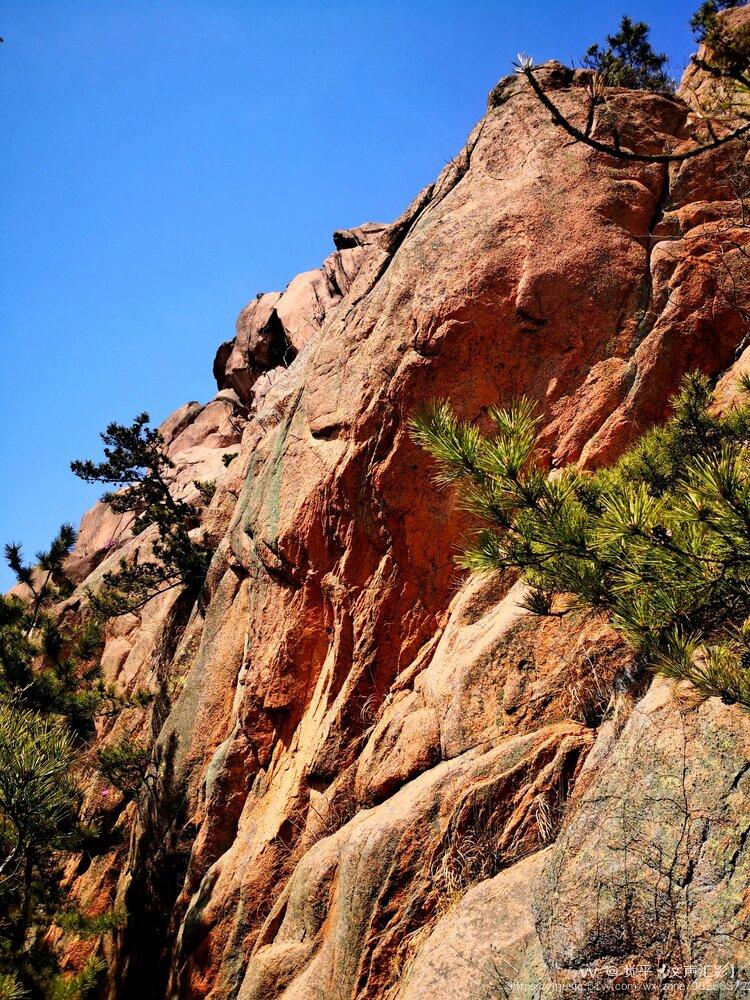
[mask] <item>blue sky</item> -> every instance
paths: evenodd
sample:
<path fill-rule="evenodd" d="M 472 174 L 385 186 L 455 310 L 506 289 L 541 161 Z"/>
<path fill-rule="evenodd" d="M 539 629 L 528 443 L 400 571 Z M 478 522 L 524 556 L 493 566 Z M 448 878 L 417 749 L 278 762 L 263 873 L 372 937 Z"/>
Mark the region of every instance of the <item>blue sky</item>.
<path fill-rule="evenodd" d="M 274 3 L 232 0 L 116 0 L 5 0 L 0 9 L 0 102 L 3 136 L 0 158 L 0 441 L 3 483 L 0 492 L 0 540 L 23 540 L 29 553 L 46 544 L 62 520 L 76 521 L 99 493 L 71 476 L 69 460 L 96 454 L 99 430 L 111 419 L 126 421 L 145 408 L 157 422 L 187 399 L 207 400 L 215 390 L 210 368 L 218 343 L 232 336 L 236 314 L 259 290 L 281 289 L 295 273 L 317 265 L 332 248 L 331 231 L 370 220 L 391 220 L 461 147 L 468 131 L 483 112 L 486 94 L 520 50 L 569 62 L 615 27 L 622 13 L 651 22 L 655 47 L 668 51 L 679 74 L 692 50 L 687 21 L 696 2 L 568 2 L 541 0 Z M 0 585 L 11 581 L 3 568 Z"/>

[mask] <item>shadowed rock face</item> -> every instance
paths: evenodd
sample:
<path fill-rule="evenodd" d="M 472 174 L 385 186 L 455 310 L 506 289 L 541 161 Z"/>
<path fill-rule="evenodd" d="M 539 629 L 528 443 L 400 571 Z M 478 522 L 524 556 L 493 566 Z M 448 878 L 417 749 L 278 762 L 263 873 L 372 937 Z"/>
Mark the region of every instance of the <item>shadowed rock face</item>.
<path fill-rule="evenodd" d="M 163 695 L 150 710 L 132 710 L 102 725 L 102 742 L 129 732 L 154 740 L 166 777 L 147 814 L 112 800 L 109 824 L 125 838 L 115 852 L 68 872 L 74 890 L 89 909 L 127 906 L 131 921 L 104 949 L 111 963 L 108 997 L 251 998 L 502 996 L 510 981 L 534 982 L 539 996 L 574 987 L 582 970 L 596 974 L 634 962 L 723 960 L 742 939 L 747 722 L 744 715 L 713 703 L 690 707 L 664 682 L 648 693 L 622 640 L 599 618 L 537 621 L 519 608 L 520 584 L 500 578 L 464 580 L 451 559 L 464 525 L 451 494 L 432 487 L 430 462 L 408 439 L 407 420 L 427 399 L 448 397 L 462 416 L 483 423 L 488 406 L 524 392 L 539 403 L 548 465 L 608 463 L 668 410 L 668 398 L 685 370 L 728 373 L 744 345 L 750 299 L 741 208 L 726 177 L 748 153 L 737 144 L 673 169 L 611 161 L 565 140 L 521 82 L 502 81 L 466 146 L 394 224 L 337 232 L 335 254 L 280 292 L 263 294 L 241 312 L 235 339 L 219 348 L 215 369 L 220 395 L 204 408 L 191 403 L 168 420 L 170 449 L 188 491 L 193 478 L 218 480 L 203 523 L 217 547 L 200 607 L 182 607 L 176 594 L 111 627 L 105 652 L 106 677 L 126 689 L 156 684 Z M 684 142 L 687 107 L 678 100 L 632 92 L 615 94 L 624 140 L 655 149 Z M 92 584 L 109 564 L 110 514 L 97 507 L 84 518 L 76 565 Z M 552 63 L 540 74 L 566 114 L 581 113 L 580 77 Z M 148 541 L 123 537 L 116 557 Z M 627 824 L 613 803 L 627 800 Z M 71 965 L 82 949 L 68 944 Z"/>

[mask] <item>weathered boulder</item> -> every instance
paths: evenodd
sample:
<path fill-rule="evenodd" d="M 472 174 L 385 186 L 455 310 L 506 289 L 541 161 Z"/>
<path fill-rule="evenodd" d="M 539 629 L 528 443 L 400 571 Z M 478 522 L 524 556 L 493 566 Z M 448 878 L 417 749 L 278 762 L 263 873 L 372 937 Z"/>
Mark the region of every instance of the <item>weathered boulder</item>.
<path fill-rule="evenodd" d="M 535 927 L 531 904 L 531 896 L 547 852 L 542 850 L 518 862 L 493 878 L 480 882 L 468 890 L 455 907 L 438 921 L 406 970 L 402 986 L 396 995 L 401 1000 L 418 1000 L 431 995 L 445 1000 L 522 996 L 534 1000 L 553 995 Z"/>
<path fill-rule="evenodd" d="M 683 991 L 691 997 L 713 990 L 733 991 L 750 961 L 747 903 L 750 855 L 745 846 L 750 828 L 750 728 L 746 714 L 739 706 L 724 706 L 716 697 L 696 706 L 686 690 L 676 691 L 668 681 L 658 680 L 635 708 L 619 738 L 606 722 L 581 774 L 561 834 L 547 856 L 542 877 L 535 890 L 537 926 L 547 964 L 564 996 L 595 987 L 597 996 L 615 995 L 627 985 L 646 996 L 657 982 L 664 991 Z M 732 977 L 731 965 L 741 970 Z"/>

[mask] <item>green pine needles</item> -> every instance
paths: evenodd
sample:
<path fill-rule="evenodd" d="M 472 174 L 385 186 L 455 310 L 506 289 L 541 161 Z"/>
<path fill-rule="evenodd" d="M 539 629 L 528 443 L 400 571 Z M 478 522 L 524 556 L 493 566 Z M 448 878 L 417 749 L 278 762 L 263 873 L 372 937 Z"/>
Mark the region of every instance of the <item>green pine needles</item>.
<path fill-rule="evenodd" d="M 474 425 L 458 421 L 447 402 L 435 403 L 412 422 L 412 436 L 438 461 L 437 482 L 456 484 L 463 505 L 481 525 L 457 561 L 472 571 L 518 569 L 532 589 L 524 605 L 536 615 L 563 614 L 582 608 L 603 608 L 613 625 L 625 635 L 645 663 L 667 675 L 689 680 L 701 694 L 750 707 L 750 404 L 739 405 L 723 418 L 710 413 L 711 390 L 704 375 L 685 376 L 669 422 L 651 431 L 615 465 L 592 474 L 569 468 L 549 477 L 537 461 L 537 417 L 533 404 L 523 398 L 504 410 L 489 410 L 495 432 L 484 437 Z M 746 393 L 750 386 L 745 378 L 740 385 Z"/>
<path fill-rule="evenodd" d="M 102 434 L 104 461 L 97 463 L 87 460 L 78 460 L 71 463 L 73 473 L 88 483 L 102 483 L 118 487 L 105 493 L 100 499 L 115 512 L 132 515 L 132 530 L 136 535 L 153 526 L 155 530 L 152 545 L 153 558 L 121 560 L 118 569 L 105 574 L 102 588 L 89 594 L 90 604 L 95 613 L 104 618 L 136 612 L 157 595 L 177 587 L 184 587 L 197 594 L 203 584 L 213 550 L 192 535 L 199 524 L 198 509 L 178 497 L 174 481 L 174 463 L 167 453 L 164 438 L 159 430 L 149 426 L 149 415 L 141 412 L 129 426 L 111 423 Z M 215 488 L 215 483 L 197 481 L 195 485 L 204 504 L 210 503 Z"/>
<path fill-rule="evenodd" d="M 93 733 L 94 717 L 112 703 L 116 695 L 101 682 L 99 661 L 103 640 L 103 624 L 93 616 L 61 615 L 58 606 L 75 589 L 65 574 L 64 565 L 76 541 L 76 534 L 70 525 L 63 524 L 47 551 L 37 552 L 34 565 L 25 563 L 21 546 L 17 543 L 5 544 L 5 560 L 16 576 L 18 586 L 15 593 L 0 596 L 0 705 L 11 701 L 17 706 L 63 717 L 80 737 Z"/>
<path fill-rule="evenodd" d="M 653 49 L 649 39 L 650 29 L 646 22 L 634 22 L 629 16 L 622 16 L 618 33 L 607 35 L 606 47 L 595 44 L 589 47 L 582 60 L 582 65 L 601 74 L 605 86 L 650 90 L 663 93 L 673 93 L 674 81 L 670 78 L 666 69 L 668 56 Z"/>
<path fill-rule="evenodd" d="M 37 713 L 0 703 L 0 983 L 7 992 L 34 980 L 37 964 L 26 947 L 28 932 L 57 890 L 58 872 L 56 858 L 60 851 L 74 849 L 80 838 L 78 818 L 78 793 L 72 775 L 77 758 L 71 733 L 62 722 Z"/>

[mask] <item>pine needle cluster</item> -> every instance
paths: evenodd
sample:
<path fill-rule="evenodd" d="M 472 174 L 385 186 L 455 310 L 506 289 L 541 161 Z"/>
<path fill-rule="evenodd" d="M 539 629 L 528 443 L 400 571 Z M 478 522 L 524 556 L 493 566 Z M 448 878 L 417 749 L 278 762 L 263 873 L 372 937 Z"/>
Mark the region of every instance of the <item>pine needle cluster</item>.
<path fill-rule="evenodd" d="M 72 776 L 77 757 L 71 731 L 59 720 L 7 704 L 0 706 L 0 985 L 8 996 L 29 996 L 25 987 L 40 983 L 40 965 L 26 948 L 27 935 L 31 926 L 53 899 L 57 888 L 56 855 L 58 851 L 75 849 L 80 833 L 78 818 L 79 795 Z M 54 978 L 49 967 L 44 978 L 51 982 Z"/>
<path fill-rule="evenodd" d="M 412 422 L 413 437 L 437 460 L 436 482 L 456 485 L 463 507 L 476 518 L 478 529 L 457 560 L 471 571 L 519 569 L 532 589 L 525 606 L 535 614 L 566 613 L 572 609 L 597 608 L 606 612 L 613 626 L 624 634 L 645 663 L 669 676 L 690 681 L 700 693 L 750 708 L 750 405 L 743 403 L 723 417 L 710 413 L 711 389 L 704 375 L 686 375 L 668 423 L 651 431 L 615 465 L 590 475 L 570 467 L 553 477 L 541 469 L 537 443 L 538 420 L 533 405 L 523 398 L 504 410 L 490 410 L 495 431 L 486 437 L 472 424 L 459 421 L 447 402 L 434 403 Z"/>

